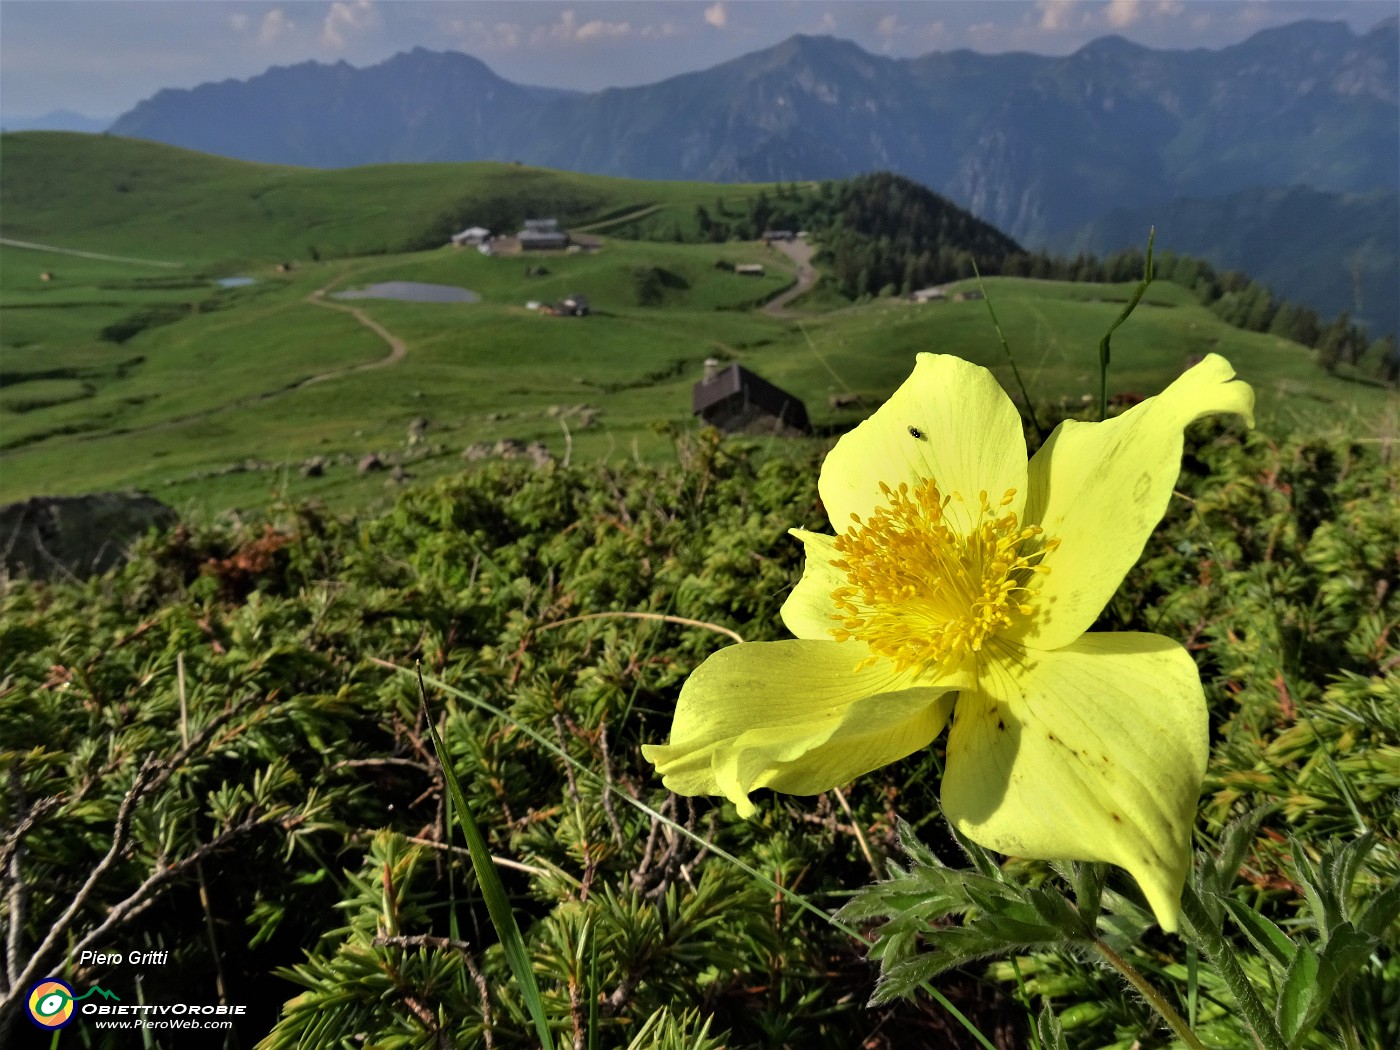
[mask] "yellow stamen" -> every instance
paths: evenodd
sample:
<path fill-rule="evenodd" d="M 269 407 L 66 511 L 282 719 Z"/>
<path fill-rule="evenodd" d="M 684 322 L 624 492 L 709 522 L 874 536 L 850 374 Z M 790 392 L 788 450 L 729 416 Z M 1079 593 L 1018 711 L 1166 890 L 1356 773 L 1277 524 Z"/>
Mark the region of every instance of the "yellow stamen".
<path fill-rule="evenodd" d="M 899 670 L 956 664 L 970 653 L 979 652 L 989 636 L 1031 612 L 1037 588 L 1029 585 L 1035 575 L 1050 572 L 1039 560 L 1060 544 L 1057 538 L 1042 542 L 1040 526 L 1020 526 L 1015 512 L 998 513 L 1015 501 L 1015 490 L 1008 490 L 994 508 L 985 491 L 979 493 L 980 514 L 969 534 L 961 535 L 948 525 L 944 510 L 960 494 L 943 495 L 931 477 L 912 490 L 903 482 L 895 491 L 882 482 L 880 488 L 890 505 L 876 509 L 865 522 L 852 513 L 853 525 L 834 541 L 841 558 L 831 563 L 846 574 L 849 583 L 833 592 L 839 626 L 831 632 L 838 641 L 857 639 L 866 643 L 876 655 L 894 660 Z"/>

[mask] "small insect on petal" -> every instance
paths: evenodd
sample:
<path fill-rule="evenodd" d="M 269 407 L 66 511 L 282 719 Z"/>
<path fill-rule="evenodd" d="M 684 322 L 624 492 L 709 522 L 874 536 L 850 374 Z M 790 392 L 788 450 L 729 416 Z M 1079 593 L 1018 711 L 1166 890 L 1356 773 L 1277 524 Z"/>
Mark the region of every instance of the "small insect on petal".
<path fill-rule="evenodd" d="M 923 440 L 925 436 L 923 432 L 918 428 L 910 424 L 907 428 L 909 435 L 918 440 Z"/>

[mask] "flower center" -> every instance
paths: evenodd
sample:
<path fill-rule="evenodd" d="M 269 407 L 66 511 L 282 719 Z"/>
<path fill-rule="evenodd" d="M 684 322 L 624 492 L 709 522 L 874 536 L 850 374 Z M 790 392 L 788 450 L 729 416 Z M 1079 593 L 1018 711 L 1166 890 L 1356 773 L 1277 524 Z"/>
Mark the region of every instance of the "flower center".
<path fill-rule="evenodd" d="M 913 667 L 925 670 L 940 664 L 953 665 L 981 649 L 988 636 L 1032 612 L 1031 602 L 1039 589 L 1029 585 L 1036 575 L 1051 571 L 1039 561 L 1059 544 L 1058 539 L 1040 541 L 1040 526 L 1020 526 L 1016 513 L 1003 510 L 1014 502 L 1015 490 L 1008 490 L 995 508 L 984 491 L 979 493 L 980 511 L 971 532 L 963 536 L 948 525 L 945 512 L 951 500 L 964 500 L 957 492 L 945 496 L 931 477 L 912 490 L 904 482 L 895 490 L 879 485 L 890 505 L 877 508 L 866 521 L 852 513 L 854 524 L 834 541 L 841 558 L 831 563 L 846 574 L 849 583 L 833 592 L 839 626 L 831 630 L 838 642 L 854 638 L 867 643 L 874 653 L 894 660 L 900 672 Z"/>

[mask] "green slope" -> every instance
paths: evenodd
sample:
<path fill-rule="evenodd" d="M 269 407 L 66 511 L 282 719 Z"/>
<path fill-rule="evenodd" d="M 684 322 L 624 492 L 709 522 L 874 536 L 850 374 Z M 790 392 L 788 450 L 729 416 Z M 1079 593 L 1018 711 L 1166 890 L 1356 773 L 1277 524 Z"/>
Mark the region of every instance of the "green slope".
<path fill-rule="evenodd" d="M 989 366 L 1011 390 L 1011 377 L 984 303 L 925 304 L 883 299 L 824 311 L 820 284 L 806 315 L 779 319 L 752 308 L 791 281 L 792 262 L 760 244 L 689 245 L 607 239 L 599 252 L 492 258 L 448 248 L 298 263 L 289 274 L 276 272 L 274 251 L 239 267 L 258 280 L 251 287 L 218 291 L 198 274 L 255 243 L 286 246 L 309 230 L 386 231 L 431 211 L 434 187 L 473 185 L 503 194 L 570 185 L 594 194 L 596 222 L 630 224 L 637 208 L 681 214 L 716 187 L 622 182 L 485 165 L 408 166 L 320 173 L 246 165 L 118 139 L 36 135 L 5 136 L 4 200 L 35 200 L 11 165 L 13 148 L 57 158 L 87 142 L 99 158 L 127 157 L 149 181 L 124 211 L 99 192 L 113 172 L 55 181 L 71 208 L 6 205 L 5 236 L 141 258 L 190 257 L 199 266 L 171 269 L 0 247 L 0 500 L 140 485 L 184 509 L 210 511 L 313 496 L 344 506 L 385 496 L 385 474 L 358 475 L 354 465 L 367 452 L 402 458 L 418 480 L 460 470 L 464 447 L 501 440 L 540 441 L 576 462 L 622 457 L 658 460 L 673 456 L 671 432 L 695 429 L 690 392 L 708 355 L 741 362 L 804 399 L 826 441 L 869 409 L 828 409 L 831 394 L 857 393 L 876 405 L 906 377 L 917 351 L 949 352 Z M 1174 284 L 1158 283 L 1115 340 L 1111 390 L 1150 396 L 1172 381 L 1191 354 L 1224 353 L 1259 392 L 1259 424 L 1271 433 L 1395 429 L 1395 398 L 1378 388 L 1325 375 L 1301 346 L 1227 327 Z M 1131 287 L 992 278 L 986 283 L 1040 413 L 1063 413 L 1096 387 L 1096 346 Z M 391 347 L 345 309 L 330 309 L 313 293 L 390 280 L 418 280 L 466 287 L 481 294 L 478 304 L 437 304 L 358 300 L 352 305 L 404 344 L 403 359 L 384 364 Z M 251 185 L 274 186 L 286 179 L 280 221 L 240 219 Z M 527 300 L 553 301 L 574 293 L 589 295 L 596 312 L 586 319 L 549 318 L 525 308 Z M 409 421 L 430 419 L 427 446 L 405 447 Z M 298 467 L 312 455 L 332 460 L 323 477 L 301 478 Z M 719 263 L 762 262 L 764 278 L 739 277 Z M 662 274 L 660 300 L 642 297 L 638 275 Z M 184 209 L 209 217 L 201 228 L 176 218 Z M 759 187 L 724 187 L 731 201 Z"/>
<path fill-rule="evenodd" d="M 572 227 L 608 228 L 639 214 L 652 229 L 692 228 L 696 203 L 713 207 L 718 196 L 738 205 L 767 187 L 616 179 L 489 162 L 387 165 L 335 170 L 307 169 L 236 161 L 140 140 L 53 132 L 24 132 L 0 136 L 0 209 L 5 237 L 63 247 L 204 265 L 311 258 L 398 252 L 444 243 L 452 232 L 471 224 L 513 232 L 524 217 L 549 215 Z"/>

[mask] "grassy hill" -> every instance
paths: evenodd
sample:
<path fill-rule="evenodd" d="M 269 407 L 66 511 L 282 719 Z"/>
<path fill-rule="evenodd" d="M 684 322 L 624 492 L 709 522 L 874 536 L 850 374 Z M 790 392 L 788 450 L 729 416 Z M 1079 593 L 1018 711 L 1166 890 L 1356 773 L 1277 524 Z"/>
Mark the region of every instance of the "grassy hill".
<path fill-rule="evenodd" d="M 231 160 L 140 140 L 56 132 L 25 132 L 0 136 L 4 175 L 0 188 L 5 237 L 85 250 L 206 265 L 311 258 L 311 249 L 324 258 L 418 249 L 444 243 L 452 232 L 472 224 L 513 232 L 523 218 L 552 215 L 568 226 L 607 228 L 643 219 L 654 229 L 693 228 L 696 203 L 712 207 L 720 195 L 737 207 L 770 186 L 648 181 L 591 176 L 492 162 L 385 165 L 336 170 L 308 169 Z"/>
<path fill-rule="evenodd" d="M 481 164 L 406 166 L 323 172 L 240 163 L 117 138 L 35 133 L 4 136 L 4 237 L 181 265 L 160 267 L 0 246 L 0 500 L 138 486 L 185 510 L 215 511 L 312 497 L 347 506 L 386 496 L 385 474 L 358 475 L 354 463 L 371 451 L 422 479 L 458 471 L 471 444 L 539 441 L 575 462 L 626 457 L 655 462 L 672 456 L 672 433 L 696 428 L 689 397 L 706 357 L 740 361 L 804 399 L 825 441 L 869 409 L 828 409 L 830 395 L 857 393 L 872 407 L 899 385 L 919 350 L 950 352 L 989 366 L 1012 388 L 1003 352 L 982 302 L 914 304 L 889 298 L 842 306 L 819 286 L 797 317 L 775 317 L 752 308 L 792 281 L 792 261 L 757 243 L 679 244 L 605 238 L 597 253 L 486 257 L 469 250 L 384 251 L 395 236 L 412 241 L 449 210 L 470 221 L 469 199 L 528 215 L 548 199 L 571 227 L 624 228 L 671 213 L 678 223 L 721 192 L 732 202 L 763 188 L 631 182 Z M 1181 288 L 1156 284 L 1115 342 L 1111 390 L 1150 396 L 1171 381 L 1191 354 L 1222 352 L 1257 387 L 1261 425 L 1273 432 L 1394 428 L 1394 398 L 1381 389 L 1323 374 L 1301 346 L 1227 327 Z M 1073 410 L 1095 385 L 1098 338 L 1118 314 L 1132 287 L 992 278 L 986 284 L 1040 412 Z M 336 304 L 332 292 L 393 279 L 463 286 L 481 295 L 478 303 L 437 304 L 365 300 Z M 584 319 L 545 318 L 524 304 L 587 294 L 595 313 Z M 297 261 L 286 274 L 273 265 L 309 239 L 359 256 Z M 232 272 L 256 278 L 247 288 L 219 289 L 210 278 Z M 418 416 L 430 421 L 425 443 L 407 447 L 408 424 Z M 313 455 L 331 461 L 322 476 L 302 478 L 299 467 Z M 403 344 L 402 360 L 350 308 Z M 728 266 L 763 262 L 764 277 L 740 277 Z"/>

